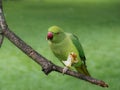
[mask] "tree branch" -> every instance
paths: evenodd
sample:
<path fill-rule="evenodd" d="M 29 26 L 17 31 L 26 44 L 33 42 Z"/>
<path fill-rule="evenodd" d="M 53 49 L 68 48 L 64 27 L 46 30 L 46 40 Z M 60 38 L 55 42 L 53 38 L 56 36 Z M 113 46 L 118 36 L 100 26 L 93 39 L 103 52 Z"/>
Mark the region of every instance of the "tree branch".
<path fill-rule="evenodd" d="M 6 29 L 5 28 L 2 23 L 5 23 L 4 16 L 2 14 L 3 10 L 2 12 L 3 9 L 2 8 L 2 1 L 0 0 L 0 48 L 3 42 L 4 36 L 2 32 L 2 29 Z M 6 24 L 5 26 L 7 26 Z"/>
<path fill-rule="evenodd" d="M 54 64 L 41 55 L 37 52 L 30 46 L 28 45 L 14 33 L 9 29 L 7 24 L 5 20 L 4 14 L 3 13 L 2 4 L 2 0 L 0 0 L 0 27 L 3 35 L 8 39 L 17 47 L 33 60 L 39 64 L 42 68 L 42 70 L 46 75 L 53 71 L 55 71 L 61 73 L 62 73 L 63 69 L 62 67 L 61 69 L 61 67 Z M 108 86 L 104 81 L 100 80 L 98 80 L 94 78 L 87 76 L 84 75 L 74 71 L 69 70 L 64 74 L 69 75 L 75 77 L 79 79 L 81 79 L 89 82 L 93 84 L 98 85 L 102 87 L 108 87 Z"/>

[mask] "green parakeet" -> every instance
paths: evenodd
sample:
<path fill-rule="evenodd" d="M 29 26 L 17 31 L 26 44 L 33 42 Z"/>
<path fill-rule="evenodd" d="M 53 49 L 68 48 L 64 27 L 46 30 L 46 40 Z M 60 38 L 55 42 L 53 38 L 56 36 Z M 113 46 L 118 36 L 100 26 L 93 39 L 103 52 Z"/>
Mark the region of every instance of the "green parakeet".
<path fill-rule="evenodd" d="M 67 67 L 70 68 L 70 67 L 74 67 L 78 72 L 88 76 L 90 76 L 90 75 L 87 69 L 85 60 L 86 60 L 84 52 L 78 38 L 76 37 L 78 36 L 72 35 L 74 34 L 64 32 L 60 27 L 56 26 L 53 26 L 48 29 L 47 39 L 50 47 L 55 56 Z"/>

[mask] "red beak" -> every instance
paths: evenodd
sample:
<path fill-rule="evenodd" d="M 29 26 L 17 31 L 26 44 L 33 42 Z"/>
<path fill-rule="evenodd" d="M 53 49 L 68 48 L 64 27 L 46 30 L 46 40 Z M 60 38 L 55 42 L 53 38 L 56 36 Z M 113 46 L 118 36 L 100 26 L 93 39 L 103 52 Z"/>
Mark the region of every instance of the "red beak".
<path fill-rule="evenodd" d="M 48 32 L 47 37 L 48 40 L 52 40 L 53 38 L 53 33 L 52 32 Z"/>

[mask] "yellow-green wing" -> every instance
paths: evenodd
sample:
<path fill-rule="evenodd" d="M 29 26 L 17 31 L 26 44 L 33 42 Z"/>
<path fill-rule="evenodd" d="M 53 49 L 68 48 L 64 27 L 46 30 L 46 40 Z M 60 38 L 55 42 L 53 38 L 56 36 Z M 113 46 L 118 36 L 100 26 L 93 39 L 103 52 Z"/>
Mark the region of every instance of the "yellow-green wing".
<path fill-rule="evenodd" d="M 72 34 L 70 35 L 72 36 L 70 36 L 73 43 L 77 49 L 79 53 L 79 56 L 84 63 L 85 67 L 86 65 L 85 61 L 86 59 L 86 58 L 82 47 L 79 41 L 78 37 Z"/>

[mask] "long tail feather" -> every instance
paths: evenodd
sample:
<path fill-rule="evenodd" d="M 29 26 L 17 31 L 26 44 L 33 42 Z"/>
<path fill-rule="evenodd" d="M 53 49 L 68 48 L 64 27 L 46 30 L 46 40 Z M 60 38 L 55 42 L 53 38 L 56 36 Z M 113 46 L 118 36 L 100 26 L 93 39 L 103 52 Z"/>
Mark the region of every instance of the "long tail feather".
<path fill-rule="evenodd" d="M 90 76 L 91 76 L 88 71 L 85 65 L 83 63 L 81 66 L 77 67 L 75 67 L 78 72 L 85 75 Z"/>

